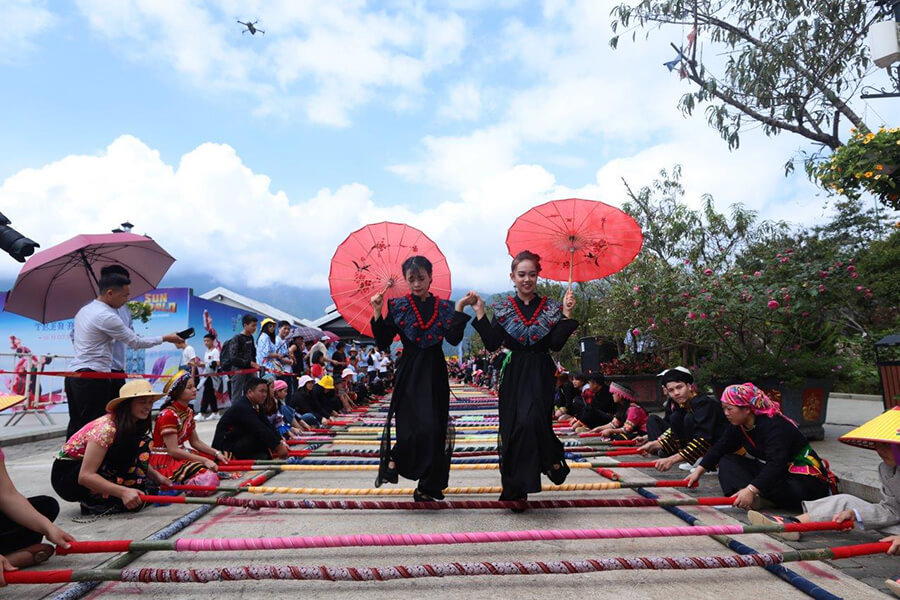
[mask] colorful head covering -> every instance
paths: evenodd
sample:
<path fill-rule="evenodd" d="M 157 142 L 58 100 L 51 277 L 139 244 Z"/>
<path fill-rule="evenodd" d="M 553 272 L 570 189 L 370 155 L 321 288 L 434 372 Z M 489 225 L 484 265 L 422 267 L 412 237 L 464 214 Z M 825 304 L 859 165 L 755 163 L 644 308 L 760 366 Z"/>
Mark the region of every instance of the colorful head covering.
<path fill-rule="evenodd" d="M 319 386 L 325 389 L 330 390 L 334 389 L 334 381 L 332 375 L 325 375 L 317 382 Z"/>
<path fill-rule="evenodd" d="M 670 382 L 683 382 L 687 384 L 694 384 L 694 378 L 690 370 L 682 366 L 678 366 L 664 371 L 660 374 L 661 380 L 661 385 L 665 385 Z"/>
<path fill-rule="evenodd" d="M 621 396 L 632 402 L 636 401 L 636 397 L 634 391 L 628 386 L 624 384 L 616 382 L 612 382 L 609 386 L 609 390 L 612 394 Z"/>
<path fill-rule="evenodd" d="M 900 444 L 900 407 L 894 407 L 860 426 L 839 437 L 839 441 L 851 445 L 874 450 L 876 442 L 883 442 L 896 445 Z"/>
<path fill-rule="evenodd" d="M 741 407 L 749 407 L 754 415 L 763 415 L 771 417 L 781 413 L 780 405 L 753 384 L 748 382 L 743 384 L 728 386 L 724 391 L 721 397 L 721 403 Z M 788 420 L 797 425 L 793 420 L 789 419 Z"/>
<path fill-rule="evenodd" d="M 185 380 L 191 377 L 191 375 L 188 371 L 180 370 L 175 373 L 165 385 L 163 391 L 167 395 L 171 397 L 172 392 L 176 389 L 178 389 Z"/>
<path fill-rule="evenodd" d="M 288 384 L 285 381 L 281 380 L 276 380 L 273 386 L 273 390 L 276 391 L 282 390 L 288 388 Z"/>
<path fill-rule="evenodd" d="M 260 325 L 260 329 L 264 329 L 269 323 L 276 324 L 277 324 L 275 320 L 271 318 L 264 318 Z"/>

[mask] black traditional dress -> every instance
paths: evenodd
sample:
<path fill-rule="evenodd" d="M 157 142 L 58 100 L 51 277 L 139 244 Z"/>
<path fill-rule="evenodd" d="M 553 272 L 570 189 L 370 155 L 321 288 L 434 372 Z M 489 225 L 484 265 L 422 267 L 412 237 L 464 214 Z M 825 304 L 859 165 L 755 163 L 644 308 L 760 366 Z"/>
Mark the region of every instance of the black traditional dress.
<path fill-rule="evenodd" d="M 670 426 L 657 440 L 666 456 L 670 456 L 679 453 L 688 463 L 694 463 L 699 459 L 721 438 L 729 424 L 724 415 L 720 402 L 706 395 L 699 395 L 692 398 L 683 405 L 674 402 L 670 419 Z"/>
<path fill-rule="evenodd" d="M 448 300 L 440 300 L 431 295 L 425 300 L 409 295 L 389 300 L 387 317 L 372 321 L 373 334 L 379 348 L 387 353 L 395 336 L 399 334 L 404 350 L 397 363 L 394 387 L 382 437 L 379 473 L 376 486 L 392 479 L 388 463 L 393 459 L 396 473 L 410 480 L 417 480 L 419 491 L 434 498 L 443 498 L 442 490 L 447 487 L 453 447 L 453 430 L 449 423 L 449 385 L 447 368 L 442 346 L 444 340 L 455 346 L 461 341 L 469 316 L 456 310 Z M 391 419 L 396 417 L 396 441 L 391 449 Z"/>
<path fill-rule="evenodd" d="M 578 326 L 577 321 L 563 317 L 560 303 L 545 297 L 535 297 L 527 305 L 516 295 L 494 304 L 492 322 L 483 317 L 473 323 L 488 350 L 493 351 L 503 345 L 511 351 L 502 371 L 499 392 L 499 438 L 500 468 L 503 491 L 500 500 L 515 500 L 541 490 L 540 473 L 552 474 L 556 483 L 561 483 L 567 472 L 562 444 L 553 432 L 552 423 L 556 365 L 549 354 L 550 350 L 559 351 Z M 563 466 L 554 472 L 554 465 Z"/>
<path fill-rule="evenodd" d="M 802 502 L 820 499 L 833 492 L 835 482 L 826 462 L 819 458 L 797 426 L 781 414 L 772 416 L 756 415 L 754 425 L 750 430 L 741 426 L 729 425 L 722 436 L 705 455 L 700 464 L 708 471 L 718 467 L 718 477 L 724 494 L 730 496 L 751 483 L 758 489 L 761 496 L 771 501 L 779 508 L 798 509 Z"/>

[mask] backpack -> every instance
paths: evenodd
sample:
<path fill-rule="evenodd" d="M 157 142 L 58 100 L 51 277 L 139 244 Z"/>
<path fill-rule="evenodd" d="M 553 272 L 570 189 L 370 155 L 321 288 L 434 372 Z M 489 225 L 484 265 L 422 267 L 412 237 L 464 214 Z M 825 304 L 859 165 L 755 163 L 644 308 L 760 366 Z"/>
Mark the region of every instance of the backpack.
<path fill-rule="evenodd" d="M 219 367 L 221 371 L 231 371 L 233 368 L 232 359 L 233 361 L 234 350 L 237 343 L 237 335 L 228 340 L 222 347 L 220 353 L 220 358 Z"/>

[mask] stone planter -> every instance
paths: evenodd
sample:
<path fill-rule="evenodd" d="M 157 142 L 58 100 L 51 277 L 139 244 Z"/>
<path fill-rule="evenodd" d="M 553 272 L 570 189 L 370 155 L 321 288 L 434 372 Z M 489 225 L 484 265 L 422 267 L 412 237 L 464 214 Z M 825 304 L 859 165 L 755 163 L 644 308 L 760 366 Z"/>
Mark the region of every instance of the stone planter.
<path fill-rule="evenodd" d="M 824 424 L 827 412 L 828 399 L 834 381 L 830 379 L 806 379 L 801 386 L 792 386 L 773 378 L 753 382 L 760 388 L 764 390 L 773 400 L 780 402 L 782 412 L 797 423 L 800 430 L 809 440 L 824 440 Z M 718 382 L 713 385 L 714 394 L 719 398 L 727 385 L 740 382 Z"/>
<path fill-rule="evenodd" d="M 610 375 L 606 376 L 607 380 L 622 383 L 634 390 L 637 401 L 647 412 L 661 411 L 663 408 L 663 400 L 661 388 L 659 384 L 657 375 L 653 374 L 637 374 L 635 375 Z"/>

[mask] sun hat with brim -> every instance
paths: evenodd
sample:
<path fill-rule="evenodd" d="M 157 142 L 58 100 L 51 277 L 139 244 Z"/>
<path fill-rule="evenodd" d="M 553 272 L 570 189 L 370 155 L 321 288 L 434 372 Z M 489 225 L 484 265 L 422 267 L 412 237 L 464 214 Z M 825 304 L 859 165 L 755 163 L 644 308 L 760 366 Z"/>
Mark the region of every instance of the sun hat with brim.
<path fill-rule="evenodd" d="M 312 381 L 316 380 L 312 377 L 308 375 L 304 375 L 300 377 L 298 382 L 298 386 L 301 387 Z"/>
<path fill-rule="evenodd" d="M 323 388 L 329 390 L 334 389 L 334 381 L 331 375 L 325 375 L 316 383 Z"/>
<path fill-rule="evenodd" d="M 876 443 L 881 442 L 895 444 L 900 444 L 900 407 L 895 407 L 874 418 L 853 430 L 839 437 L 839 441 L 854 446 L 870 449 L 874 449 Z"/>
<path fill-rule="evenodd" d="M 356 374 L 354 370 L 349 368 L 344 368 L 341 374 L 341 378 L 343 379 L 343 378 L 348 376 L 352 376 Z"/>
<path fill-rule="evenodd" d="M 141 379 L 127 381 L 122 387 L 118 397 L 108 402 L 106 406 L 106 412 L 112 412 L 121 402 L 134 398 L 142 398 L 149 397 L 155 400 L 163 397 L 165 394 L 155 392 L 152 387 L 149 381 Z"/>
<path fill-rule="evenodd" d="M 266 318 L 261 322 L 260 327 L 261 329 L 265 328 L 267 324 L 272 323 L 272 324 L 276 324 L 275 320 L 271 318 Z"/>

